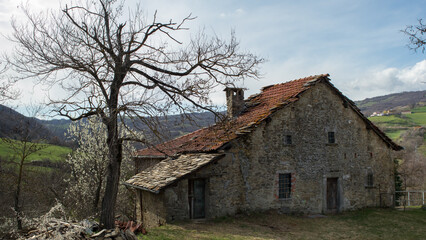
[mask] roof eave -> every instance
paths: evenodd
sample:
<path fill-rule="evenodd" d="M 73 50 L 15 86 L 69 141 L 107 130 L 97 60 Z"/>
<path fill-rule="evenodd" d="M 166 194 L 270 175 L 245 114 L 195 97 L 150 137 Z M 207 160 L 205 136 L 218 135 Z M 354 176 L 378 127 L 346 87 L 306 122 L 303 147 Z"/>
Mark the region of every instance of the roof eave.
<path fill-rule="evenodd" d="M 121 184 L 123 184 L 123 185 L 134 188 L 141 190 L 147 191 L 155 194 L 159 194 L 161 189 L 157 190 L 154 190 L 146 188 L 136 185 L 125 182 Z"/>
<path fill-rule="evenodd" d="M 154 159 L 163 159 L 167 157 L 166 155 L 160 155 L 162 156 L 158 155 L 138 155 L 134 156 L 134 158 L 147 159 L 151 158 Z"/>

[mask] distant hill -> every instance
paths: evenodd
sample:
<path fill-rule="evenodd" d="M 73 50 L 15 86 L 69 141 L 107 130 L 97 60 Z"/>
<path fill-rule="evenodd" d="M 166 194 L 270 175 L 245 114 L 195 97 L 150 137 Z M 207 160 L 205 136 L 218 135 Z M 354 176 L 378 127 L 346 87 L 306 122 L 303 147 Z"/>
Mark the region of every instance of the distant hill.
<path fill-rule="evenodd" d="M 364 115 L 369 116 L 376 112 L 381 112 L 389 110 L 393 110 L 396 113 L 409 110 L 416 107 L 426 106 L 426 89 L 425 91 L 421 91 L 405 92 L 392 94 L 370 98 L 365 99 L 361 101 L 355 101 L 356 105 L 360 108 Z"/>
<path fill-rule="evenodd" d="M 156 129 L 163 134 L 164 139 L 172 139 L 210 125 L 215 124 L 215 117 L 213 113 L 207 112 L 201 113 L 192 113 L 188 114 L 190 119 L 192 119 L 192 121 L 184 118 L 180 115 L 172 115 L 165 117 L 161 117 L 158 119 L 161 129 Z M 71 121 L 66 119 L 55 119 L 51 120 L 39 120 L 45 126 L 57 137 L 61 139 L 65 140 L 65 135 L 69 126 L 71 123 Z M 137 130 L 142 130 L 147 133 L 151 132 L 150 131 L 148 126 L 140 121 L 136 120 L 133 122 L 127 119 L 127 125 Z"/>
<path fill-rule="evenodd" d="M 29 118 L 8 107 L 4 106 L 0 104 L 0 137 L 7 137 L 16 138 L 13 133 L 22 121 L 29 121 L 31 128 L 38 132 L 36 139 L 42 138 L 47 139 L 50 143 L 60 145 L 67 145 L 65 135 L 69 126 L 72 122 L 67 119 L 40 120 L 35 118 Z M 215 120 L 215 115 L 207 111 L 202 113 L 192 113 L 188 114 L 192 121 L 182 117 L 181 115 L 172 115 L 165 117 L 160 117 L 159 121 L 162 128 L 158 130 L 162 133 L 165 140 L 174 138 L 194 131 L 200 128 L 214 124 Z M 128 125 L 139 130 L 143 130 L 150 133 L 148 126 L 138 121 L 133 125 L 129 119 L 128 121 Z"/>
<path fill-rule="evenodd" d="M 426 91 L 417 91 L 415 92 L 405 92 L 370 98 L 360 101 L 355 101 L 356 104 L 366 116 L 370 116 L 374 112 L 381 112 L 391 110 L 395 113 L 399 113 L 405 111 L 418 107 L 426 106 Z M 172 115 L 165 117 L 160 117 L 159 121 L 162 126 L 160 130 L 164 135 L 164 139 L 172 139 L 177 137 L 194 131 L 200 128 L 214 124 L 215 120 L 214 114 L 207 112 L 195 113 L 188 114 L 193 121 L 183 119 L 181 115 Z M 34 119 L 34 126 L 37 126 L 43 134 L 48 135 L 50 139 L 55 139 L 61 143 L 66 142 L 65 135 L 71 121 L 66 119 L 62 119 L 42 120 Z M 10 136 L 12 127 L 16 125 L 16 119 L 26 118 L 26 117 L 10 108 L 0 105 L 0 137 Z M 135 124 L 138 129 L 142 129 L 149 133 L 149 127 L 139 122 Z M 53 142 L 56 144 L 59 142 Z"/>
<path fill-rule="evenodd" d="M 10 108 L 0 104 L 0 138 L 7 137 L 15 139 L 19 138 L 19 134 L 18 131 L 23 129 L 23 126 L 31 130 L 31 138 L 34 140 L 45 139 L 50 142 L 54 140 L 52 134 L 47 127 L 42 124 L 37 118 L 30 118 L 25 116 Z"/>

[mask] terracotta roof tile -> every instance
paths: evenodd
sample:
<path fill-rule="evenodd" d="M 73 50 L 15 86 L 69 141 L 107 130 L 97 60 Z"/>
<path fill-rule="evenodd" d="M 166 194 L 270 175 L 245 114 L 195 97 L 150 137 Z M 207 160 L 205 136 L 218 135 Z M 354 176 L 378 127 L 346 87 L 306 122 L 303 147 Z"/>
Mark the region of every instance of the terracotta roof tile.
<path fill-rule="evenodd" d="M 320 81 L 326 81 L 343 98 L 347 100 L 353 109 L 358 112 L 367 124 L 371 126 L 384 141 L 391 145 L 394 149 L 400 147 L 394 143 L 382 132 L 360 113 L 359 109 L 329 82 L 328 74 L 323 74 L 299 79 L 262 88 L 262 92 L 258 94 L 250 96 L 245 102 L 246 108 L 238 118 L 228 122 L 216 124 L 212 126 L 200 129 L 196 131 L 150 148 L 143 149 L 138 151 L 138 156 L 162 156 L 167 155 L 171 156 L 183 153 L 198 152 L 208 152 L 215 151 L 226 143 L 240 136 L 250 132 L 252 127 L 257 125 L 277 110 L 290 103 L 297 101 L 299 95 Z"/>
<path fill-rule="evenodd" d="M 309 82 L 314 83 L 320 80 L 328 79 L 328 74 L 318 75 L 295 80 L 289 82 L 268 86 L 263 88 L 261 93 L 256 95 L 250 96 L 246 101 L 247 108 L 240 116 L 231 122 L 219 124 L 204 128 L 164 143 L 158 145 L 154 147 L 143 149 L 138 151 L 138 155 L 148 156 L 175 155 L 180 153 L 195 152 L 207 152 L 216 150 L 229 141 L 234 139 L 239 135 L 249 132 L 250 128 L 258 124 L 272 113 L 287 104 L 296 101 L 298 94 L 310 88 Z"/>

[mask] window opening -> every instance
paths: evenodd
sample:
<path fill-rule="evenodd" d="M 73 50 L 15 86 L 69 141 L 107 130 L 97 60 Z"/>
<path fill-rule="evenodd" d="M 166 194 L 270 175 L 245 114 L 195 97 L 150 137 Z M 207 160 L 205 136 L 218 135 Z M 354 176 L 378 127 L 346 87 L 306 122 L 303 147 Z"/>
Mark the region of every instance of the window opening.
<path fill-rule="evenodd" d="M 290 198 L 291 196 L 291 173 L 286 173 L 284 174 L 279 174 L 279 198 L 282 199 Z"/>
<path fill-rule="evenodd" d="M 368 173 L 367 178 L 367 186 L 369 187 L 373 187 L 374 183 L 373 173 L 372 175 L 372 173 Z"/>
<path fill-rule="evenodd" d="M 292 143 L 292 136 L 290 135 L 285 135 L 285 144 L 287 145 L 291 145 Z"/>
<path fill-rule="evenodd" d="M 333 132 L 328 132 L 328 143 L 335 143 L 335 133 Z"/>

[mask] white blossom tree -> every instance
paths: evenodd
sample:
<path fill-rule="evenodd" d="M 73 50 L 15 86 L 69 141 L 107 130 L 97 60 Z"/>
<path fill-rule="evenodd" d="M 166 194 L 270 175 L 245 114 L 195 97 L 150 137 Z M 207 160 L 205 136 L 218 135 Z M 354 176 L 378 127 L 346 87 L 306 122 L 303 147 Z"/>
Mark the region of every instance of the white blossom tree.
<path fill-rule="evenodd" d="M 82 120 L 70 124 L 67 134 L 68 138 L 76 142 L 78 146 L 67 158 L 66 160 L 71 170 L 71 175 L 67 180 L 68 186 L 65 196 L 68 203 L 71 203 L 73 209 L 79 216 L 86 217 L 92 215 L 99 215 L 100 201 L 102 194 L 105 190 L 105 186 L 107 173 L 108 160 L 107 131 L 100 118 L 95 116 Z M 123 143 L 123 158 L 121 180 L 126 180 L 133 171 L 132 154 L 137 150 L 128 142 Z M 133 136 L 134 133 L 129 132 L 126 128 L 122 127 L 118 131 L 121 137 Z"/>

